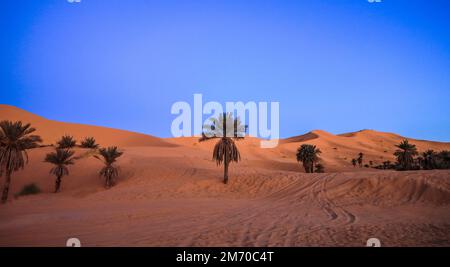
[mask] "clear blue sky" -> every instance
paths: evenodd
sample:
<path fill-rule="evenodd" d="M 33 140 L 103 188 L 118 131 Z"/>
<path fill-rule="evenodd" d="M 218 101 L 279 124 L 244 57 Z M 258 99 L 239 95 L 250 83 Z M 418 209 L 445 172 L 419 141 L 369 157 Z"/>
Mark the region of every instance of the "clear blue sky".
<path fill-rule="evenodd" d="M 371 5 L 367 0 L 253 1 L 216 1 L 83 0 L 76 5 L 63 0 L 2 0 L 0 10 L 0 103 L 14 105 L 51 119 L 121 128 L 165 137 L 170 136 L 170 125 L 175 116 L 170 114 L 171 105 L 177 101 L 192 101 L 194 93 L 203 93 L 205 101 L 280 101 L 280 133 L 282 137 L 297 135 L 313 129 L 321 129 L 336 133 L 367 129 L 395 132 L 406 136 L 424 139 L 450 141 L 450 0 L 385 0 L 381 3 Z"/>

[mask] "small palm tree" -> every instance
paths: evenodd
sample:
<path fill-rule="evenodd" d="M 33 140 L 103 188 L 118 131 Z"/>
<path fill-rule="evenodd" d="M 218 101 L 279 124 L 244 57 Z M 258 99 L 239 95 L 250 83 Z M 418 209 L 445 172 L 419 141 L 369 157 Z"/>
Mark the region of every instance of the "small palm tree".
<path fill-rule="evenodd" d="M 357 161 L 360 168 L 362 167 L 363 161 L 363 157 L 364 155 L 361 151 L 358 155 Z"/>
<path fill-rule="evenodd" d="M 324 168 L 323 164 L 319 163 L 315 165 L 315 172 L 318 173 L 323 173 L 325 172 L 325 168 Z"/>
<path fill-rule="evenodd" d="M 56 148 L 55 151 L 47 154 L 44 162 L 50 163 L 56 165 L 50 170 L 50 174 L 56 175 L 55 188 L 55 193 L 59 192 L 61 184 L 62 177 L 69 174 L 68 165 L 72 165 L 76 162 L 73 156 L 75 152 L 69 149 Z"/>
<path fill-rule="evenodd" d="M 114 185 L 114 178 L 118 176 L 119 172 L 119 168 L 114 165 L 114 164 L 117 160 L 123 153 L 122 151 L 121 153 L 115 145 L 114 147 L 102 148 L 98 151 L 100 156 L 96 155 L 96 158 L 101 160 L 105 165 L 101 170 L 99 174 L 100 174 L 100 176 L 105 178 L 105 188 L 109 188 Z"/>
<path fill-rule="evenodd" d="M 298 148 L 296 156 L 298 162 L 302 162 L 306 173 L 314 173 L 314 163 L 318 161 L 319 159 L 318 155 L 321 153 L 320 149 L 316 148 L 316 146 L 314 145 L 304 144 Z"/>
<path fill-rule="evenodd" d="M 200 142 L 216 138 L 220 138 L 216 144 L 213 151 L 213 159 L 219 167 L 223 162 L 224 168 L 224 178 L 223 183 L 228 184 L 228 169 L 231 162 L 240 162 L 240 153 L 234 140 L 244 139 L 247 126 L 243 125 L 238 117 L 234 119 L 232 113 L 224 114 L 218 118 L 211 118 L 211 124 L 205 125 L 202 133 L 202 137 L 199 140 Z"/>
<path fill-rule="evenodd" d="M 72 148 L 75 147 L 76 143 L 76 140 L 72 137 L 74 136 L 64 135 L 66 136 L 62 136 L 60 140 L 57 142 L 58 148 L 64 149 L 68 148 Z"/>
<path fill-rule="evenodd" d="M 42 139 L 36 135 L 31 135 L 31 133 L 35 132 L 35 128 L 32 128 L 30 124 L 23 125 L 20 121 L 15 122 L 9 121 L 0 121 L 0 176 L 5 172 L 5 181 L 1 200 L 3 204 L 7 202 L 11 180 L 11 176 L 13 172 L 24 168 L 24 166 L 28 161 L 28 156 L 26 150 L 38 147 Z"/>
<path fill-rule="evenodd" d="M 353 158 L 352 161 L 351 161 L 353 166 L 356 167 L 357 163 L 357 159 Z"/>
<path fill-rule="evenodd" d="M 99 146 L 96 142 L 95 138 L 91 137 L 87 137 L 82 141 L 81 142 L 81 147 L 84 148 L 97 149 Z"/>
<path fill-rule="evenodd" d="M 395 151 L 394 155 L 397 157 L 398 165 L 400 168 L 400 170 L 410 170 L 413 168 L 414 162 L 414 156 L 418 155 L 418 153 L 415 145 L 409 143 L 407 139 L 404 139 L 400 144 L 395 146 L 400 149 Z"/>

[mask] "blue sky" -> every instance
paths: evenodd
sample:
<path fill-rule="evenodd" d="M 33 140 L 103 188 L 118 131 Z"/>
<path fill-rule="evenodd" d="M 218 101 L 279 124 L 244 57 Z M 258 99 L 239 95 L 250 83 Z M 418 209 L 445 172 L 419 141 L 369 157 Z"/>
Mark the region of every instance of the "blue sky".
<path fill-rule="evenodd" d="M 170 125 L 175 116 L 169 112 L 175 101 L 193 102 L 193 93 L 202 93 L 205 101 L 280 101 L 280 136 L 288 137 L 319 128 L 337 134 L 366 128 L 394 132 L 407 136 L 424 139 L 450 141 L 450 0 L 385 0 L 381 3 L 370 4 L 367 0 L 255 1 L 155 1 L 133 0 L 83 0 L 79 3 L 69 3 L 65 0 L 4 0 L 0 10 L 0 103 L 14 105 L 51 119 L 99 125 L 131 130 L 166 137 L 170 136 Z"/>

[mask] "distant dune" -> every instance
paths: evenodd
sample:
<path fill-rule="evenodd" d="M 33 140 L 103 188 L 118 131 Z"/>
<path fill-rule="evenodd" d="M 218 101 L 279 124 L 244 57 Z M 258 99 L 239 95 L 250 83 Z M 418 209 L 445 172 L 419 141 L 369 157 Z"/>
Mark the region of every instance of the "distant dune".
<path fill-rule="evenodd" d="M 384 246 L 450 246 L 450 170 L 400 172 L 367 168 L 354 168 L 349 161 L 361 151 L 365 154 L 365 164 L 372 160 L 375 165 L 387 160 L 394 161 L 393 154 L 395 147 L 404 137 L 398 135 L 369 130 L 338 135 L 316 130 L 301 136 L 284 139 L 277 148 L 261 150 L 259 138 L 247 138 L 236 142 L 243 158 L 240 164 L 230 164 L 230 184 L 221 183 L 223 170 L 210 159 L 215 140 L 199 143 L 196 137 L 162 139 L 147 135 L 101 127 L 51 121 L 13 107 L 0 105 L 0 119 L 19 120 L 32 123 L 47 144 L 53 143 L 63 134 L 74 135 L 77 139 L 92 135 L 103 145 L 117 145 L 125 152 L 118 162 L 120 173 L 116 187 L 106 190 L 98 173 L 103 164 L 88 154 L 86 149 L 76 148 L 76 154 L 82 157 L 70 168 L 70 175 L 63 178 L 61 193 L 53 194 L 54 177 L 49 174 L 51 166 L 43 161 L 46 153 L 53 151 L 52 146 L 29 150 L 29 162 L 25 169 L 13 174 L 10 203 L 0 206 L 0 246 L 64 246 L 68 237 L 78 237 L 84 246 L 364 246 L 367 239 L 373 237 L 379 238 Z M 296 148 L 305 143 L 316 144 L 322 151 L 321 157 L 327 174 L 306 174 L 295 158 Z M 409 139 L 422 151 L 450 149 L 450 144 Z M 38 195 L 13 198 L 25 184 L 36 183 L 44 191 Z"/>
<path fill-rule="evenodd" d="M 450 150 L 450 143 L 446 142 L 439 142 L 419 140 L 401 136 L 396 134 L 376 131 L 372 130 L 363 130 L 361 131 L 336 135 L 320 130 L 316 130 L 301 136 L 284 139 L 278 149 L 288 154 L 293 157 L 297 148 L 302 144 L 306 143 L 316 145 L 322 152 L 321 157 L 328 170 L 335 171 L 350 171 L 355 170 L 351 164 L 351 159 L 356 158 L 361 151 L 364 155 L 366 165 L 372 160 L 373 166 L 379 165 L 388 160 L 394 163 L 395 159 L 393 154 L 397 148 L 395 145 L 399 144 L 402 140 L 407 139 L 416 146 L 419 152 L 423 152 L 429 149 L 437 151 L 446 150 Z"/>
<path fill-rule="evenodd" d="M 0 120 L 19 120 L 25 123 L 31 123 L 33 127 L 37 129 L 36 133 L 42 137 L 45 144 L 54 144 L 60 139 L 62 135 L 68 134 L 74 136 L 78 141 L 88 136 L 94 136 L 99 144 L 103 146 L 117 145 L 118 146 L 169 146 L 171 145 L 159 138 L 148 135 L 132 132 L 104 127 L 93 126 L 73 123 L 68 123 L 49 120 L 26 111 L 12 106 L 0 104 Z"/>

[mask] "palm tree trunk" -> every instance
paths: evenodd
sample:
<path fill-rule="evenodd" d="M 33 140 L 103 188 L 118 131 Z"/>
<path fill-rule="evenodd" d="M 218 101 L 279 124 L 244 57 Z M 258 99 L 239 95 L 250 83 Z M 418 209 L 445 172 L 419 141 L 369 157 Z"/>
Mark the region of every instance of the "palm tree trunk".
<path fill-rule="evenodd" d="M 7 202 L 9 190 L 11 179 L 11 171 L 7 170 L 6 173 L 4 187 L 2 194 L 2 198 L 1 200 L 4 205 Z"/>
<path fill-rule="evenodd" d="M 314 162 L 315 161 L 311 162 L 310 171 L 312 173 L 314 173 Z"/>
<path fill-rule="evenodd" d="M 228 167 L 229 163 L 227 162 L 225 162 L 224 167 L 224 184 L 227 184 L 228 182 Z"/>
<path fill-rule="evenodd" d="M 60 190 L 61 180 L 61 176 L 58 176 L 55 183 L 55 192 L 53 193 L 58 193 Z"/>
<path fill-rule="evenodd" d="M 307 163 L 305 162 L 303 162 L 303 166 L 306 173 L 309 173 L 309 167 Z"/>
<path fill-rule="evenodd" d="M 228 183 L 228 167 L 229 163 L 227 151 L 227 146 L 225 146 L 225 150 L 224 163 L 224 178 L 223 183 L 226 184 Z"/>
<path fill-rule="evenodd" d="M 106 176 L 105 183 L 105 188 L 109 188 L 109 176 L 110 175 Z"/>

